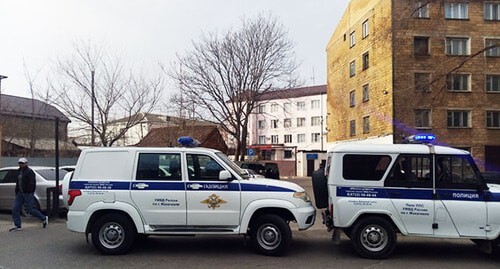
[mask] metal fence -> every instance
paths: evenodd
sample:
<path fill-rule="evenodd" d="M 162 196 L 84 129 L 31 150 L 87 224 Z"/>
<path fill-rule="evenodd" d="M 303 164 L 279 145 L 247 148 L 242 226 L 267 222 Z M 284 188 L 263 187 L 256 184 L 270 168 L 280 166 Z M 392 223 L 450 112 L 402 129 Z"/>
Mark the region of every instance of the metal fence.
<path fill-rule="evenodd" d="M 28 164 L 31 166 L 55 166 L 55 158 L 53 157 L 26 157 L 28 160 Z M 16 166 L 18 161 L 20 157 L 3 157 L 2 155 L 1 160 L 1 167 Z M 78 157 L 74 157 L 72 158 L 60 158 L 59 161 L 59 166 L 73 165 L 77 165 L 76 164 Z"/>

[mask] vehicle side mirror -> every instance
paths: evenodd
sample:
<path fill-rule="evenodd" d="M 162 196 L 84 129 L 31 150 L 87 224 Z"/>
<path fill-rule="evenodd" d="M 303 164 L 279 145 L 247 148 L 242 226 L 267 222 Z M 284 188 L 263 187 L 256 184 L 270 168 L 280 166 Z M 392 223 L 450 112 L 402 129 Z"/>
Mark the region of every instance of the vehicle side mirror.
<path fill-rule="evenodd" d="M 224 170 L 219 172 L 219 181 L 232 181 L 232 176 L 230 172 L 226 170 Z"/>

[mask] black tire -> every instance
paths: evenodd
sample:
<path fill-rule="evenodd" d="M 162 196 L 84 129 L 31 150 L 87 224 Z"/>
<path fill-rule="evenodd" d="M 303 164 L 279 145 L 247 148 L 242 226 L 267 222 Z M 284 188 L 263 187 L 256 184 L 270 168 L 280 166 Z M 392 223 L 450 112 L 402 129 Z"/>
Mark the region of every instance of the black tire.
<path fill-rule="evenodd" d="M 292 237 L 291 230 L 286 220 L 279 216 L 268 214 L 269 215 L 264 215 L 255 220 L 251 227 L 251 235 L 252 243 L 256 251 L 267 256 L 281 256 L 287 251 L 290 245 Z"/>
<path fill-rule="evenodd" d="M 130 250 L 135 240 L 137 233 L 133 224 L 125 215 L 115 214 L 110 214 L 104 215 L 97 220 L 92 227 L 91 232 L 92 243 L 97 250 L 103 254 L 108 255 L 124 254 Z"/>
<path fill-rule="evenodd" d="M 353 247 L 359 255 L 365 258 L 376 259 L 383 259 L 389 256 L 393 251 L 395 247 L 397 239 L 396 233 L 391 223 L 383 217 L 365 217 L 357 222 L 352 229 L 351 240 Z"/>

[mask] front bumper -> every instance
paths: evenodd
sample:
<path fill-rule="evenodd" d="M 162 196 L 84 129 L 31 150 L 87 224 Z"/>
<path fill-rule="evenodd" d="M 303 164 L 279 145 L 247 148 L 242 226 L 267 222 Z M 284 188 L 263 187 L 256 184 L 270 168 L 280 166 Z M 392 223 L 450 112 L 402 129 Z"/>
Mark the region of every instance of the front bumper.
<path fill-rule="evenodd" d="M 309 228 L 314 225 L 316 217 L 316 210 L 311 204 L 310 206 L 295 208 L 297 209 L 292 210 L 292 212 L 297 222 L 299 230 L 304 230 Z"/>

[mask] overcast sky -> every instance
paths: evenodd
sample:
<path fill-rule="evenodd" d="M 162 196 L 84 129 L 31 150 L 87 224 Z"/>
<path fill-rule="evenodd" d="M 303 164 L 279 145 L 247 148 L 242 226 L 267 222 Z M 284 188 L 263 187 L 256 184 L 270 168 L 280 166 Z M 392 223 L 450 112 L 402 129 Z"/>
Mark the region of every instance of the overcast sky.
<path fill-rule="evenodd" d="M 51 62 L 71 52 L 74 41 L 82 40 L 105 44 L 119 55 L 131 66 L 138 67 L 155 65 L 159 62 L 170 64 L 176 54 L 190 49 L 192 40 L 198 40 L 202 33 L 227 30 L 240 27 L 240 19 L 244 16 L 250 18 L 259 13 L 270 13 L 277 17 L 287 29 L 290 37 L 295 44 L 295 52 L 300 65 L 299 74 L 307 85 L 326 84 L 326 45 L 350 0 L 0 0 L 0 74 L 10 77 L 2 81 L 2 93 L 21 96 L 29 96 L 28 86 L 24 75 L 23 62 L 32 74 L 41 69 L 40 74 L 49 70 Z M 43 81 L 45 75 L 39 75 L 38 79 Z"/>

